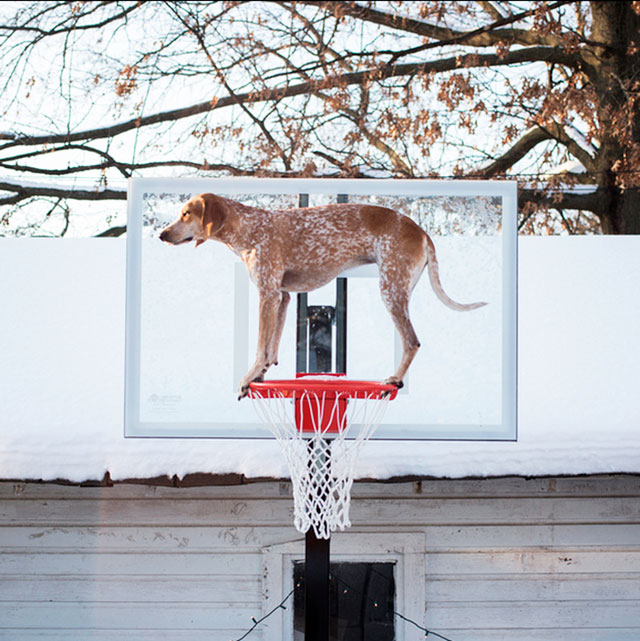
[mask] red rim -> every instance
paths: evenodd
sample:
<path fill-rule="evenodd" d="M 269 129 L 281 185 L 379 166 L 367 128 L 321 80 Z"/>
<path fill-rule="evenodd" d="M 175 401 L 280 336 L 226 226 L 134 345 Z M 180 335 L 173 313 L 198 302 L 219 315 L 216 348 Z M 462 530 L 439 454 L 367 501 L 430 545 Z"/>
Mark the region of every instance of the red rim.
<path fill-rule="evenodd" d="M 327 397 L 336 397 L 368 399 L 369 398 L 378 399 L 388 397 L 390 401 L 396 397 L 398 389 L 395 385 L 373 381 L 321 378 L 304 377 L 290 380 L 273 380 L 261 382 L 252 382 L 249 386 L 249 397 L 256 398 L 283 397 L 287 398 L 307 393 L 319 395 L 323 394 Z"/>

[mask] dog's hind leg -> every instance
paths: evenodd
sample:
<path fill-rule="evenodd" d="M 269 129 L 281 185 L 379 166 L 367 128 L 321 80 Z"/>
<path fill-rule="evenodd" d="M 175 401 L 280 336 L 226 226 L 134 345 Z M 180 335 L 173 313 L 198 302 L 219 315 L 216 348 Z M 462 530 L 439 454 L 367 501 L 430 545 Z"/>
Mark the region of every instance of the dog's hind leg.
<path fill-rule="evenodd" d="M 402 357 L 397 369 L 393 375 L 386 379 L 385 383 L 395 385 L 399 388 L 403 386 L 403 381 L 406 373 L 420 347 L 420 343 L 414 329 L 409 316 L 408 303 L 408 297 L 407 300 L 400 300 L 387 307 L 392 317 L 395 326 L 400 335 L 402 346 Z"/>
<path fill-rule="evenodd" d="M 420 347 L 420 343 L 410 319 L 409 310 L 409 302 L 411 293 L 424 268 L 423 264 L 412 269 L 410 265 L 394 263 L 390 265 L 380 264 L 380 290 L 382 299 L 391 316 L 395 326 L 400 335 L 402 346 L 402 357 L 395 373 L 384 382 L 401 388 L 406 373 Z"/>

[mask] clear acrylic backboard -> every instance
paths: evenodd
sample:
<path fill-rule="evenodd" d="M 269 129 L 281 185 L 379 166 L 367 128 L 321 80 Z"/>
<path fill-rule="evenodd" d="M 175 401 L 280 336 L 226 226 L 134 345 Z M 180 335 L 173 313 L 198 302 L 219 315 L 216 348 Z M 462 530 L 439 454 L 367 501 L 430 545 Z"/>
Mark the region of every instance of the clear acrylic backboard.
<path fill-rule="evenodd" d="M 176 218 L 183 204 L 193 196 L 207 191 L 266 209 L 296 207 L 305 193 L 310 207 L 344 200 L 385 205 L 409 216 L 427 231 L 435 244 L 443 287 L 452 298 L 463 303 L 486 301 L 488 306 L 468 312 L 451 311 L 434 296 L 426 272 L 417 284 L 411 300 L 411 318 L 422 345 L 397 396 L 373 438 L 381 439 L 516 440 L 517 248 L 517 190 L 515 182 L 364 179 L 130 179 L 128 195 L 125 437 L 270 438 L 247 399 L 237 400 L 237 387 L 256 355 L 259 298 L 240 260 L 225 246 L 212 240 L 195 249 L 194 243 L 172 247 L 158 240 L 159 230 Z M 349 379 L 382 380 L 393 373 L 400 354 L 399 340 L 378 292 L 376 265 L 371 265 L 347 272 L 346 365 Z M 280 347 L 279 365 L 270 369 L 266 378 L 296 378 L 296 307 L 293 295 Z M 309 305 L 334 305 L 336 287 L 332 284 L 308 294 Z"/>

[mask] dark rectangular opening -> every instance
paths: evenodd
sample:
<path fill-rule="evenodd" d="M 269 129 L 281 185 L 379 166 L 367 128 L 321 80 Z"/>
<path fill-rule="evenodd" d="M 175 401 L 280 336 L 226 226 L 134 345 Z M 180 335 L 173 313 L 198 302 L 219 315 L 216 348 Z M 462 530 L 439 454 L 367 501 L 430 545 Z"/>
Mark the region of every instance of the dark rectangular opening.
<path fill-rule="evenodd" d="M 376 562 L 353 562 L 335 563 L 331 562 L 330 567 L 330 583 L 329 604 L 330 610 L 329 641 L 393 641 L 395 637 L 394 621 L 395 595 L 394 563 Z M 294 641 L 304 641 L 305 602 L 304 597 L 304 561 L 296 561 L 294 565 L 294 585 L 299 587 L 295 590 L 294 607 Z"/>

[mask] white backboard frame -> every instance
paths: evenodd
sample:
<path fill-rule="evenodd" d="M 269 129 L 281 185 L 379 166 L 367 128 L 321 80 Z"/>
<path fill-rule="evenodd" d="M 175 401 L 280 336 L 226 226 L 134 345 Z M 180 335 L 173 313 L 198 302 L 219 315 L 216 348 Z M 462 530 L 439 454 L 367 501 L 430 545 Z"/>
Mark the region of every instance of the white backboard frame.
<path fill-rule="evenodd" d="M 228 418 L 199 421 L 177 420 L 150 420 L 141 415 L 141 355 L 143 200 L 144 193 L 165 191 L 190 197 L 199 193 L 210 192 L 230 197 L 245 195 L 317 194 L 334 197 L 341 193 L 348 196 L 455 197 L 493 197 L 501 199 L 500 245 L 502 254 L 501 381 L 501 406 L 500 419 L 486 424 L 404 424 L 392 406 L 373 438 L 391 440 L 503 440 L 512 441 L 517 439 L 517 184 L 509 181 L 461 181 L 366 179 L 324 179 L 204 178 L 178 179 L 130 179 L 128 189 L 125 407 L 125 437 L 185 438 L 269 438 L 269 433 L 252 413 L 246 414 L 249 401 L 245 400 L 236 406 L 242 422 Z M 234 329 L 240 337 L 246 335 L 250 323 L 257 323 L 257 318 L 250 318 L 247 299 L 251 286 L 240 261 L 234 266 L 234 278 L 227 285 L 233 289 L 233 307 Z M 220 364 L 227 371 L 233 371 L 228 381 L 235 387 L 239 379 L 246 371 L 250 355 L 247 341 L 236 340 L 231 363 Z M 375 275 L 376 266 L 368 266 L 359 272 L 344 274 L 351 277 Z M 162 397 L 161 402 L 171 405 L 171 397 Z M 408 381 L 408 389 L 415 388 L 417 381 Z M 396 343 L 396 360 L 399 347 Z M 221 251 L 229 252 L 220 245 Z"/>

